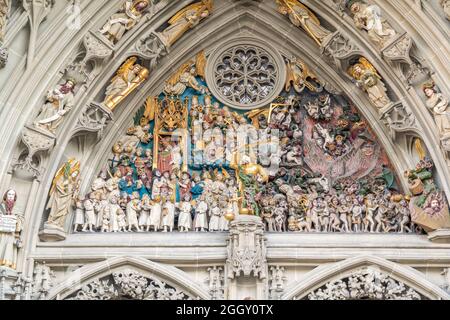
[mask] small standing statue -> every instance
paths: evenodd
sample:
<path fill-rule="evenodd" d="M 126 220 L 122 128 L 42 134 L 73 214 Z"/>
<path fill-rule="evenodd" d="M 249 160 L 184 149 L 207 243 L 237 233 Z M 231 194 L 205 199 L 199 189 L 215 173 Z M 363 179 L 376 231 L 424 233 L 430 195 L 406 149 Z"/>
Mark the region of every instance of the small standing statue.
<path fill-rule="evenodd" d="M 149 0 L 127 0 L 124 4 L 123 9 L 118 13 L 114 14 L 110 17 L 108 21 L 100 31 L 104 35 L 114 44 L 121 40 L 125 33 L 133 28 L 138 24 L 142 17 L 143 12 L 148 8 L 149 4 Z"/>
<path fill-rule="evenodd" d="M 117 72 L 115 77 L 111 81 L 110 85 L 106 88 L 106 97 L 104 103 L 109 109 L 113 111 L 117 106 L 121 102 L 138 87 L 148 78 L 149 74 L 149 70 L 142 66 L 137 63 L 137 57 L 131 57 L 121 66 Z"/>
<path fill-rule="evenodd" d="M 169 26 L 163 31 L 159 34 L 164 43 L 167 48 L 171 47 L 179 38 L 189 30 L 192 29 L 200 23 L 204 19 L 210 16 L 212 12 L 213 6 L 213 0 L 202 0 L 202 1 L 192 4 L 187 7 L 183 9 L 174 16 L 168 21 Z"/>
<path fill-rule="evenodd" d="M 434 82 L 430 82 L 423 85 L 423 89 L 424 93 L 427 98 L 426 107 L 433 112 L 434 118 L 439 130 L 440 134 L 441 140 L 448 140 L 450 137 L 450 117 L 449 102 L 447 98 L 442 95 L 442 93 L 438 93 L 435 86 Z"/>
<path fill-rule="evenodd" d="M 50 209 L 50 212 L 47 224 L 55 226 L 59 228 L 64 228 L 66 218 L 73 201 L 78 196 L 80 167 L 80 162 L 74 159 L 71 159 L 61 167 L 56 174 L 50 191 L 50 197 L 46 209 Z"/>
<path fill-rule="evenodd" d="M 380 49 L 386 46 L 386 44 L 394 38 L 396 34 L 396 32 L 387 22 L 381 15 L 381 8 L 377 5 L 368 5 L 360 1 L 354 1 L 350 6 L 351 13 L 352 11 L 355 26 L 368 32 L 369 39 Z"/>
<path fill-rule="evenodd" d="M 60 85 L 56 88 L 48 93 L 46 103 L 41 110 L 34 122 L 34 126 L 45 130 L 52 134 L 54 134 L 56 130 L 61 124 L 66 114 L 71 110 L 74 105 L 74 90 L 76 85 L 76 81 L 72 79 L 68 79 L 64 84 Z"/>
<path fill-rule="evenodd" d="M 4 194 L 2 203 L 0 205 L 0 267 L 7 267 L 12 269 L 16 269 L 18 248 L 19 250 L 22 246 L 20 238 L 20 234 L 23 228 L 24 221 L 23 216 L 14 212 L 14 208 L 17 200 L 17 195 L 15 190 L 10 189 Z"/>
<path fill-rule="evenodd" d="M 242 197 L 240 205 L 240 214 L 253 214 L 259 217 L 260 213 L 260 209 L 256 200 L 257 196 L 260 192 L 260 183 L 268 183 L 269 176 L 266 170 L 260 164 L 251 163 L 251 160 L 249 156 L 243 156 L 241 165 L 239 164 L 238 153 L 235 151 L 233 163 L 229 166 L 236 171 L 236 177 L 238 178 L 240 195 Z"/>
<path fill-rule="evenodd" d="M 383 82 L 381 77 L 378 73 L 374 66 L 365 58 L 361 57 L 357 63 L 353 65 L 349 68 L 348 73 L 356 82 L 357 86 L 362 88 L 368 95 L 370 100 L 374 106 L 380 110 L 382 109 L 391 103 L 391 101 L 387 94 L 387 90 Z"/>
<path fill-rule="evenodd" d="M 192 220 L 191 213 L 192 207 L 191 198 L 189 194 L 185 194 L 182 198 L 182 201 L 178 204 L 179 210 L 178 228 L 179 232 L 189 232 L 192 227 Z"/>
<path fill-rule="evenodd" d="M 315 14 L 303 4 L 296 0 L 276 0 L 278 6 L 278 11 L 282 14 L 288 16 L 292 24 L 305 30 L 310 37 L 320 46 L 321 46 L 324 41 L 327 37 L 331 35 L 331 31 L 328 30 L 322 26 L 319 20 Z"/>

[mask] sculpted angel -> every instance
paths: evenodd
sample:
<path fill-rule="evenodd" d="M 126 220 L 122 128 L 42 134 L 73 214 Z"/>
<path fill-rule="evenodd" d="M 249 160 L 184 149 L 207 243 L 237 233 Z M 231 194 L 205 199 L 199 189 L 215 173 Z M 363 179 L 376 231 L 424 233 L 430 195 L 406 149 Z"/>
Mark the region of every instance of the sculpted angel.
<path fill-rule="evenodd" d="M 359 1 L 354 3 L 349 7 L 353 15 L 354 22 L 356 27 L 367 31 L 370 39 L 380 50 L 391 40 L 395 37 L 396 33 L 381 15 L 381 10 L 379 6 L 375 5 L 368 5 Z"/>
<path fill-rule="evenodd" d="M 74 89 L 76 84 L 75 80 L 69 79 L 63 84 L 48 93 L 46 103 L 42 108 L 39 114 L 34 122 L 34 126 L 41 128 L 53 134 L 62 122 L 65 115 L 71 110 L 74 105 Z"/>
<path fill-rule="evenodd" d="M 127 0 L 124 4 L 122 10 L 118 13 L 112 15 L 107 22 L 100 31 L 104 35 L 114 44 L 121 40 L 125 33 L 130 30 L 141 20 L 143 12 L 148 8 L 149 4 L 149 0 Z"/>
<path fill-rule="evenodd" d="M 204 69 L 206 64 L 205 62 L 206 60 L 202 51 L 196 58 L 196 62 L 192 61 L 192 60 L 182 65 L 181 67 L 167 82 L 164 90 L 167 95 L 171 95 L 178 96 L 183 94 L 188 87 L 192 88 L 197 91 L 203 94 L 210 92 L 206 87 L 202 86 L 196 78 L 197 76 L 204 77 L 205 71 Z"/>
<path fill-rule="evenodd" d="M 290 92 L 292 86 L 296 92 L 300 93 L 306 88 L 313 92 L 318 92 L 322 91 L 323 86 L 318 79 L 309 69 L 307 65 L 295 57 L 291 57 L 287 62 L 287 76 L 285 88 L 286 92 Z"/>
<path fill-rule="evenodd" d="M 383 82 L 381 77 L 371 63 L 365 58 L 361 57 L 358 62 L 349 68 L 348 72 L 351 77 L 356 81 L 357 86 L 362 88 L 365 92 L 366 91 L 373 105 L 379 109 L 381 109 L 388 105 L 391 101 L 387 94 L 387 90 Z"/>
<path fill-rule="evenodd" d="M 117 72 L 115 77 L 111 81 L 110 85 L 106 88 L 106 97 L 104 102 L 106 106 L 113 110 L 124 99 L 142 83 L 147 79 L 149 75 L 149 71 L 144 67 L 136 63 L 138 58 L 134 57 L 131 57 L 121 66 Z"/>
<path fill-rule="evenodd" d="M 189 30 L 193 28 L 197 25 L 204 19 L 210 16 L 211 12 L 212 12 L 213 2 L 212 0 L 202 0 L 202 1 L 192 4 L 185 8 L 179 12 L 168 21 L 169 26 L 163 31 L 159 34 L 164 43 L 166 47 L 170 47 L 185 33 Z"/>
<path fill-rule="evenodd" d="M 74 159 L 71 159 L 61 167 L 56 174 L 50 191 L 50 197 L 46 209 L 50 210 L 49 217 L 47 223 L 64 229 L 65 220 L 68 214 L 73 201 L 76 197 L 78 192 L 79 184 L 80 163 Z"/>
<path fill-rule="evenodd" d="M 278 7 L 278 11 L 282 14 L 288 16 L 292 24 L 305 30 L 310 37 L 320 46 L 321 46 L 324 41 L 332 32 L 322 26 L 319 20 L 315 14 L 303 4 L 296 0 L 277 0 Z"/>
<path fill-rule="evenodd" d="M 441 93 L 437 92 L 436 88 L 434 83 L 428 83 L 423 86 L 424 95 L 425 93 L 427 99 L 426 105 L 428 109 L 432 111 L 437 125 L 440 131 L 441 139 L 446 139 L 450 138 L 450 115 L 449 100 Z"/>

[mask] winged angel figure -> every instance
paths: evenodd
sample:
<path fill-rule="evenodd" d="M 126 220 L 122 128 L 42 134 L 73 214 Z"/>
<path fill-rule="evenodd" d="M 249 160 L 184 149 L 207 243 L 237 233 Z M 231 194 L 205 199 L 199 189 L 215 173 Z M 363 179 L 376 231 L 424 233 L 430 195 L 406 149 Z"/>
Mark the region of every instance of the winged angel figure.
<path fill-rule="evenodd" d="M 288 16 L 290 20 L 295 26 L 300 27 L 305 30 L 310 37 L 320 46 L 324 43 L 325 39 L 332 34 L 332 32 L 323 27 L 320 22 L 316 15 L 307 7 L 296 0 L 276 0 L 278 6 L 278 11 L 282 14 Z"/>
<path fill-rule="evenodd" d="M 105 105 L 112 110 L 124 99 L 142 83 L 148 78 L 149 74 L 149 70 L 142 66 L 136 63 L 138 58 L 134 57 L 131 57 L 121 66 L 117 72 L 115 77 L 111 81 L 110 85 L 106 88 L 106 98 L 104 102 Z"/>
<path fill-rule="evenodd" d="M 313 92 L 321 92 L 323 89 L 323 85 L 318 79 L 316 75 L 310 70 L 306 64 L 295 57 L 293 57 L 287 60 L 287 76 L 285 88 L 286 92 L 290 92 L 292 86 L 296 92 L 300 93 L 306 88 Z"/>
<path fill-rule="evenodd" d="M 361 57 L 356 64 L 353 65 L 349 68 L 348 73 L 356 82 L 357 86 L 362 88 L 365 92 L 366 91 L 372 104 L 379 109 L 382 109 L 392 102 L 391 101 L 387 94 L 387 90 L 385 85 L 382 80 L 382 77 L 378 73 L 374 66 L 365 58 Z"/>
<path fill-rule="evenodd" d="M 182 35 L 199 24 L 202 20 L 210 16 L 213 8 L 213 0 L 203 0 L 188 6 L 179 12 L 168 21 L 169 27 L 162 31 L 159 35 L 163 41 L 167 48 L 171 47 Z"/>
<path fill-rule="evenodd" d="M 182 95 L 188 87 L 190 87 L 199 92 L 203 94 L 210 92 L 208 89 L 200 84 L 196 78 L 198 76 L 204 79 L 205 75 L 206 59 L 204 50 L 197 55 L 196 61 L 191 60 L 183 64 L 180 68 L 167 82 L 164 90 L 167 95 L 178 96 Z"/>

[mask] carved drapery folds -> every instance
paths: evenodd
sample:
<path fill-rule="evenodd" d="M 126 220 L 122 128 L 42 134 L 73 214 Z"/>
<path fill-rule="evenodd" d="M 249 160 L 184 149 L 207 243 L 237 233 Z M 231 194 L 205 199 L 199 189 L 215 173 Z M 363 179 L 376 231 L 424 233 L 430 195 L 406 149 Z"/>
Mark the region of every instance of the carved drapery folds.
<path fill-rule="evenodd" d="M 395 279 L 388 275 L 370 267 L 354 271 L 350 275 L 340 279 L 329 282 L 302 299 L 304 300 L 420 300 L 425 299 L 425 297 L 402 282 Z"/>
<path fill-rule="evenodd" d="M 227 261 L 227 272 L 228 278 L 233 279 L 240 276 L 253 276 L 260 279 L 265 279 L 267 275 L 267 271 L 266 248 L 264 232 L 264 226 L 260 218 L 255 216 L 248 216 L 242 215 L 237 217 L 234 221 L 230 223 L 230 231 L 227 250 L 228 254 Z"/>
<path fill-rule="evenodd" d="M 153 277 L 149 277 L 131 269 L 124 270 L 115 272 L 108 276 L 100 279 L 95 280 L 83 286 L 82 289 L 71 295 L 67 300 L 188 300 L 195 299 L 180 289 L 173 287 L 158 279 Z"/>

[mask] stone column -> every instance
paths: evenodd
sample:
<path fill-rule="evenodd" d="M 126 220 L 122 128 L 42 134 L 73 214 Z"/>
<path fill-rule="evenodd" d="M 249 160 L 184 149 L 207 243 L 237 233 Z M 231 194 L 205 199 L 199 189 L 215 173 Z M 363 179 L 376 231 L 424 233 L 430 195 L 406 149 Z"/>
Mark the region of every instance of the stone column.
<path fill-rule="evenodd" d="M 228 255 L 226 265 L 227 284 L 226 285 L 227 299 L 240 300 L 259 300 L 268 298 L 267 289 L 267 275 L 268 271 L 266 255 L 266 239 L 264 235 L 264 226 L 260 217 L 249 215 L 238 215 L 235 220 L 230 223 L 230 233 L 227 242 L 227 249 Z"/>

